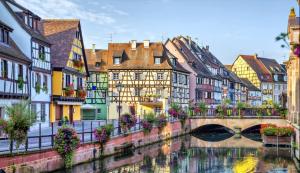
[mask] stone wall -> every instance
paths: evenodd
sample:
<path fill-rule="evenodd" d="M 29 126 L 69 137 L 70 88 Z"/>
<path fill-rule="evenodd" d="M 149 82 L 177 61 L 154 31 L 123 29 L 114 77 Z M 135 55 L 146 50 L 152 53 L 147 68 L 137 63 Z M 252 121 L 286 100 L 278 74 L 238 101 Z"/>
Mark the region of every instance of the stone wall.
<path fill-rule="evenodd" d="M 12 173 L 13 164 L 17 171 L 18 172 L 45 172 L 57 170 L 63 168 L 63 161 L 56 151 L 52 150 L 47 150 L 47 151 L 36 153 L 32 153 L 23 155 L 19 155 L 14 157 L 0 157 L 0 167 L 8 173 Z M 115 154 L 114 148 L 121 145 L 126 142 L 132 142 L 136 148 L 140 147 L 181 135 L 186 133 L 190 131 L 190 122 L 188 119 L 186 123 L 184 128 L 182 131 L 181 125 L 179 121 L 172 123 L 168 123 L 161 133 L 159 133 L 157 128 L 152 129 L 150 134 L 146 135 L 141 131 L 126 135 L 124 135 L 112 138 L 105 146 L 104 155 L 110 155 Z M 76 151 L 74 158 L 74 164 L 78 164 L 90 161 L 99 158 L 100 154 L 98 144 L 82 144 Z"/>

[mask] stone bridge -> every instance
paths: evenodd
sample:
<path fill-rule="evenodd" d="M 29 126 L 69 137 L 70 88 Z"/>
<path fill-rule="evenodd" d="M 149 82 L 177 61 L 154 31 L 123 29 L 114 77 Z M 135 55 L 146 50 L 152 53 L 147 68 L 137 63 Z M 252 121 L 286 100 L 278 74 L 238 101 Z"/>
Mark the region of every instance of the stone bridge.
<path fill-rule="evenodd" d="M 251 117 L 238 118 L 230 117 L 226 118 L 210 117 L 194 117 L 190 119 L 191 132 L 203 126 L 208 125 L 220 125 L 230 129 L 234 131 L 235 132 L 241 132 L 251 127 L 263 124 L 274 124 L 278 126 L 286 126 L 289 124 L 286 120 L 279 117 L 274 117 L 268 116 L 270 117 L 261 117 L 263 118 Z"/>

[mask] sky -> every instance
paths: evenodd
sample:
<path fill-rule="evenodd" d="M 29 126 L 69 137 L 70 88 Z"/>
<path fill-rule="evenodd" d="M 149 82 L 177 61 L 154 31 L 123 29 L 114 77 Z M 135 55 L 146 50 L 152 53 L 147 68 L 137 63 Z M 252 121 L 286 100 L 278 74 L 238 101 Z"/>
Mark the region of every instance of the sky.
<path fill-rule="evenodd" d="M 280 63 L 288 59 L 288 50 L 280 47 L 281 43 L 275 41 L 275 37 L 282 32 L 286 32 L 289 12 L 293 6 L 299 14 L 296 0 L 15 0 L 19 3 L 43 18 L 77 18 L 81 20 L 81 24 L 85 48 L 91 48 L 92 44 L 96 44 L 96 48 L 102 49 L 106 49 L 109 42 L 128 42 L 131 40 L 136 40 L 141 42 L 145 40 L 165 42 L 168 38 L 172 38 L 181 35 L 185 36 L 189 35 L 201 46 L 209 45 L 210 51 L 225 64 L 232 64 L 239 54 L 248 54 L 252 55 L 256 53 L 262 57 L 275 59 Z"/>

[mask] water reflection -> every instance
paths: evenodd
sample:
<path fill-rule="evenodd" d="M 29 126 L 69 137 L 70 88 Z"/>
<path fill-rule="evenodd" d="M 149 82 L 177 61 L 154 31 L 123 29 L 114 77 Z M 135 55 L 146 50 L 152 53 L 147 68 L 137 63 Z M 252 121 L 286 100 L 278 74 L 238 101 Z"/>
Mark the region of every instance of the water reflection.
<path fill-rule="evenodd" d="M 264 172 L 277 173 L 295 173 L 297 172 L 291 157 L 290 150 L 288 149 L 263 148 L 261 142 L 253 141 L 251 143 L 250 139 L 243 137 L 238 138 L 234 136 L 224 141 L 210 142 L 206 142 L 196 137 L 189 135 L 183 137 L 174 139 L 135 150 L 130 157 L 120 157 L 123 159 L 115 159 L 115 157 L 111 157 L 85 164 L 79 165 L 73 168 L 72 172 L 78 173 L 93 172 L 98 172 L 102 173 L 106 172 L 111 173 L 224 173 Z"/>

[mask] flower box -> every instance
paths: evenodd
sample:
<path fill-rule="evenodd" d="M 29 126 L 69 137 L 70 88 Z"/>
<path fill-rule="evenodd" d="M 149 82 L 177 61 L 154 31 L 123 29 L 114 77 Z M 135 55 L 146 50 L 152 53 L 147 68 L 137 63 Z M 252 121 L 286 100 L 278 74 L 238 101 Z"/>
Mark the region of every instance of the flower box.
<path fill-rule="evenodd" d="M 264 145 L 291 145 L 291 143 L 292 137 L 288 136 L 270 136 L 262 135 L 262 137 Z"/>

